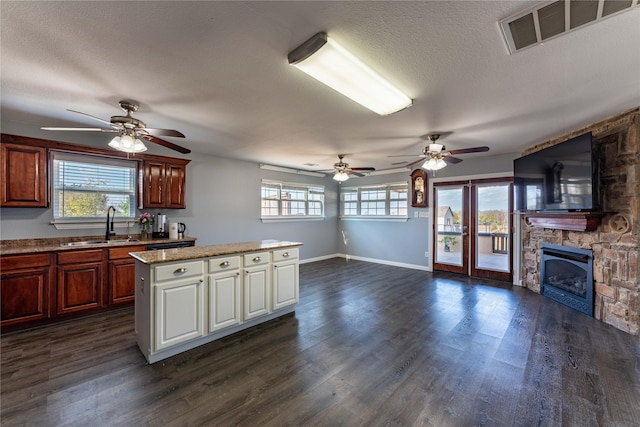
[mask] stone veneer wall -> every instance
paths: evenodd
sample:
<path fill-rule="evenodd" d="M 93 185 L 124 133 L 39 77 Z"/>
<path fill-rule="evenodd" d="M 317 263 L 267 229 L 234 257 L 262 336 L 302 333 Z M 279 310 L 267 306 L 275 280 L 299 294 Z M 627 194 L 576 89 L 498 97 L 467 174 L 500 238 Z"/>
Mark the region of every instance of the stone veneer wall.
<path fill-rule="evenodd" d="M 523 217 L 522 235 L 523 239 L 522 266 L 523 285 L 533 291 L 540 293 L 539 263 L 540 259 L 539 247 L 541 242 L 589 249 L 593 251 L 595 294 L 594 318 L 634 335 L 640 335 L 640 107 L 533 147 L 522 154 L 527 154 L 590 131 L 593 135 L 596 165 L 599 170 L 599 190 L 601 211 L 605 214 L 601 224 L 595 232 L 579 232 L 531 227 Z"/>

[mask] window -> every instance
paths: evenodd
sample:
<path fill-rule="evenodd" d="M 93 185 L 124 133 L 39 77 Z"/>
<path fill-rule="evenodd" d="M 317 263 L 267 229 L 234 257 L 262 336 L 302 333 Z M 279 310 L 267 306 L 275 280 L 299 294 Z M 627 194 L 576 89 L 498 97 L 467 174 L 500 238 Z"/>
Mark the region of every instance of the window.
<path fill-rule="evenodd" d="M 305 218 L 316 218 L 324 216 L 324 187 L 304 184 L 286 183 L 263 180 L 261 190 L 261 218 L 266 219 L 290 218 L 294 217 L 298 219 Z"/>
<path fill-rule="evenodd" d="M 95 156 L 53 152 L 53 200 L 54 220 L 85 219 L 101 219 L 106 216 L 108 208 L 112 205 L 116 210 L 116 217 L 133 219 L 135 215 L 137 161 L 104 158 Z"/>
<path fill-rule="evenodd" d="M 376 186 L 356 187 L 343 187 L 341 190 L 341 199 L 342 217 L 359 217 L 363 218 L 372 217 L 407 218 L 408 212 L 408 182 L 399 183 L 385 184 Z"/>

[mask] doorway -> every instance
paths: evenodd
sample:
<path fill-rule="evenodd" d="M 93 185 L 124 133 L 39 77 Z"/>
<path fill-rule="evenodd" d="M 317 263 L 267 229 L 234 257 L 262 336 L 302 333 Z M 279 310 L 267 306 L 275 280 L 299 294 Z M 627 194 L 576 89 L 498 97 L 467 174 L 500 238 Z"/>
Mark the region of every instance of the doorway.
<path fill-rule="evenodd" d="M 434 205 L 433 238 L 434 270 L 446 271 L 480 277 L 512 282 L 512 229 L 513 191 L 511 178 L 492 178 L 462 181 L 434 183 Z"/>

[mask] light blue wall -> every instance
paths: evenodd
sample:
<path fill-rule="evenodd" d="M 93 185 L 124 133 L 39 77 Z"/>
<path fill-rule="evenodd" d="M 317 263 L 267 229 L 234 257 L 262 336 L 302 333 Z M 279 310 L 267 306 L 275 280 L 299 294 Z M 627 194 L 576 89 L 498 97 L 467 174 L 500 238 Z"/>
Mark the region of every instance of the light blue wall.
<path fill-rule="evenodd" d="M 187 226 L 187 235 L 197 237 L 199 245 L 267 239 L 302 241 L 301 260 L 342 254 L 367 259 L 428 269 L 431 263 L 430 250 L 432 207 L 432 190 L 428 192 L 429 208 L 409 208 L 409 220 L 404 222 L 360 221 L 339 220 L 339 185 L 332 179 L 285 173 L 260 169 L 257 164 L 194 153 L 183 157 L 192 159 L 187 168 L 186 210 L 165 210 L 168 220 L 184 222 Z M 262 223 L 259 217 L 261 178 L 291 182 L 320 184 L 325 186 L 326 216 L 324 220 L 274 223 Z M 57 230 L 49 223 L 52 218 L 52 209 L 20 208 L 0 208 L 0 238 L 4 240 L 49 237 L 100 235 L 101 229 L 79 230 Z M 485 174 L 498 174 L 511 175 L 514 155 L 467 157 L 464 162 L 438 172 L 437 179 L 457 179 Z M 2 122 L 2 132 L 10 134 L 98 146 L 105 146 L 105 136 L 80 133 L 54 133 L 18 124 Z M 343 185 L 351 186 L 409 181 L 410 171 L 399 173 L 353 178 Z M 151 146 L 149 152 L 167 156 L 179 156 L 168 150 Z M 417 217 L 418 212 L 426 213 L 429 217 Z M 343 239 L 343 230 L 347 237 L 347 245 Z M 126 233 L 127 229 L 120 229 L 117 233 Z"/>
<path fill-rule="evenodd" d="M 449 166 L 437 173 L 435 178 L 430 172 L 428 178 L 429 187 L 427 208 L 409 208 L 407 222 L 363 221 L 353 220 L 338 220 L 339 235 L 338 248 L 340 253 L 354 257 L 399 264 L 414 268 L 431 269 L 432 259 L 432 234 L 433 200 L 432 181 L 475 179 L 484 177 L 503 176 L 512 176 L 513 159 L 519 156 L 515 154 L 476 157 L 466 156 L 465 161 L 456 165 Z M 386 175 L 379 175 L 349 180 L 347 185 L 354 186 L 406 181 L 410 182 L 410 170 L 405 172 Z M 346 246 L 342 235 L 343 230 L 348 238 Z"/>
<path fill-rule="evenodd" d="M 337 184 L 332 179 L 285 173 L 260 169 L 258 164 L 227 159 L 195 153 L 185 156 L 160 148 L 150 147 L 149 153 L 192 159 L 187 168 L 186 199 L 186 209 L 163 210 L 169 221 L 184 222 L 187 226 L 187 234 L 197 238 L 198 245 L 273 239 L 299 241 L 305 244 L 300 250 L 301 259 L 331 256 L 337 252 Z M 260 219 L 260 187 L 262 178 L 287 182 L 320 184 L 325 186 L 326 216 L 324 220 L 274 223 L 263 223 Z M 73 230 L 57 230 L 50 222 L 53 217 L 52 209 L 38 208 L 0 208 L 0 238 L 4 240 L 52 237 L 85 236 L 96 236 L 103 233 L 103 229 Z M 12 123 L 2 123 L 3 133 L 97 146 L 105 146 L 104 134 L 97 138 L 90 134 L 70 133 L 52 133 Z M 124 227 L 117 230 L 119 234 L 128 231 Z M 133 225 L 132 232 L 139 232 L 138 226 Z M 154 215 L 158 210 L 148 211 Z"/>

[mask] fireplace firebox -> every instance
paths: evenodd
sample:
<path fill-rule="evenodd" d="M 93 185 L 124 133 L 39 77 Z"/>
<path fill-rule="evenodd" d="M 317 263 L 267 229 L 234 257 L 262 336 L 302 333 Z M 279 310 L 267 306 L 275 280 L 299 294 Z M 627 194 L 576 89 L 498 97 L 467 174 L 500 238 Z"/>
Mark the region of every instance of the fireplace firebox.
<path fill-rule="evenodd" d="M 565 246 L 542 243 L 541 248 L 540 272 L 541 294 L 551 299 L 592 317 L 594 309 L 593 298 L 593 254 L 591 250 L 577 248 Z"/>

